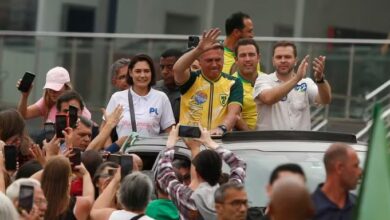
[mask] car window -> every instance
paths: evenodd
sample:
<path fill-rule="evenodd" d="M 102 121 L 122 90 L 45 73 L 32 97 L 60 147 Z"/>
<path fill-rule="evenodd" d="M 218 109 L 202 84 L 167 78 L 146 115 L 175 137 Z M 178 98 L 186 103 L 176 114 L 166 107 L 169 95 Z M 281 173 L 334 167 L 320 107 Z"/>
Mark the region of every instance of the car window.
<path fill-rule="evenodd" d="M 247 163 L 247 172 L 245 185 L 251 206 L 265 207 L 268 201 L 268 198 L 266 194 L 266 185 L 268 184 L 271 172 L 277 166 L 284 163 L 298 163 L 303 169 L 307 179 L 307 184 L 311 193 L 314 191 L 318 184 L 325 180 L 325 172 L 322 160 L 323 158 L 323 152 L 265 152 L 254 150 L 233 150 L 237 155 Z M 362 165 L 364 161 L 364 153 L 358 153 L 360 160 Z M 224 162 L 223 168 L 223 172 L 229 173 L 229 168 Z"/>

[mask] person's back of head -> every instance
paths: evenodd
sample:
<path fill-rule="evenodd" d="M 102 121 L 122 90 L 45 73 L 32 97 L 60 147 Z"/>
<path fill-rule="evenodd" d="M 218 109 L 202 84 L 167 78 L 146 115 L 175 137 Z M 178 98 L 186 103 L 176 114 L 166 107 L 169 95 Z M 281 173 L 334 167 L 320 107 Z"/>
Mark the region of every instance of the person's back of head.
<path fill-rule="evenodd" d="M 132 211 L 144 211 L 149 201 L 150 201 L 153 189 L 153 185 L 151 179 L 146 175 L 140 172 L 133 172 L 125 177 L 122 181 L 119 190 L 118 197 L 119 201 L 125 210 Z"/>
<path fill-rule="evenodd" d="M 0 111 L 0 140 L 4 141 L 5 142 L 12 137 L 16 135 L 21 136 L 23 135 L 25 128 L 25 122 L 23 118 L 19 112 L 17 110 L 13 109 L 5 109 L 7 110 Z"/>
<path fill-rule="evenodd" d="M 273 184 L 278 178 L 282 176 L 284 172 L 289 172 L 289 173 L 298 175 L 302 177 L 303 177 L 304 181 L 306 178 L 304 172 L 301 166 L 297 164 L 293 163 L 285 163 L 287 164 L 282 164 L 276 167 L 272 172 L 270 176 L 269 183 L 269 185 L 273 185 Z"/>
<path fill-rule="evenodd" d="M 45 214 L 45 219 L 54 219 L 60 214 L 63 209 L 63 207 L 67 207 L 69 203 L 69 187 L 70 189 L 69 180 L 72 172 L 70 163 L 68 158 L 61 156 L 54 156 L 49 159 L 45 165 L 44 170 L 42 174 L 42 178 L 41 182 L 43 191 L 48 203 L 47 210 Z"/>
<path fill-rule="evenodd" d="M 19 218 L 19 216 L 14 206 L 10 200 L 4 193 L 0 191 L 0 219 L 9 220 L 18 220 Z"/>
<path fill-rule="evenodd" d="M 93 177 L 96 171 L 96 170 L 99 166 L 99 165 L 103 163 L 103 160 L 99 153 L 95 150 L 87 150 L 89 151 L 84 151 L 81 156 L 81 160 L 84 165 L 88 171 L 91 177 Z"/>
<path fill-rule="evenodd" d="M 213 150 L 204 150 L 199 153 L 193 158 L 192 163 L 193 164 L 198 175 L 206 182 L 210 185 L 213 186 L 218 183 L 219 178 L 220 180 L 222 165 L 222 160 L 218 154 L 218 153 Z"/>
<path fill-rule="evenodd" d="M 275 220 L 282 220 L 286 219 L 295 220 L 302 220 L 309 219 L 313 216 L 314 212 L 314 207 L 311 200 L 310 194 L 307 188 L 300 178 L 296 176 L 287 176 L 289 177 L 284 177 L 278 180 L 274 183 L 273 190 L 271 194 L 269 209 L 269 213 L 270 219 Z"/>
<path fill-rule="evenodd" d="M 37 172 L 43 169 L 42 165 L 36 160 L 31 160 L 24 163 L 18 170 L 15 179 L 25 178 L 29 178 L 30 177 Z"/>
<path fill-rule="evenodd" d="M 225 24 L 225 30 L 226 36 L 230 36 L 234 29 L 238 29 L 241 30 L 245 27 L 244 23 L 244 19 L 246 18 L 250 18 L 250 16 L 249 15 L 242 12 L 235 12 L 237 13 L 233 13 L 231 16 L 226 19 Z"/>

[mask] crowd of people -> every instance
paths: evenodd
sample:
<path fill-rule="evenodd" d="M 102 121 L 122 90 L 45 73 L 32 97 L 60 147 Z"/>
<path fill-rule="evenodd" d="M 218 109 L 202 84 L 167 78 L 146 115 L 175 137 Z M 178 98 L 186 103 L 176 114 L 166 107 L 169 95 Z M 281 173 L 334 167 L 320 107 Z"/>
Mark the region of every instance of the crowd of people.
<path fill-rule="evenodd" d="M 298 164 L 281 164 L 271 174 L 267 192 L 269 204 L 264 210 L 250 207 L 244 185 L 246 176 L 246 162 L 211 138 L 212 135 L 223 135 L 227 132 L 258 130 L 310 130 L 310 105 L 325 105 L 331 103 L 331 86 L 325 78 L 325 56 L 314 57 L 312 63 L 313 79 L 306 77 L 309 67 L 309 56 L 305 56 L 298 65 L 297 49 L 294 43 L 285 41 L 275 43 L 273 47 L 272 60 L 275 71 L 269 75 L 260 71 L 260 47 L 254 40 L 253 23 L 249 15 L 239 12 L 231 15 L 226 21 L 226 38 L 223 43 L 216 41 L 221 32 L 217 27 L 203 32 L 198 44 L 183 51 L 173 48 L 167 50 L 161 55 L 159 65 L 162 79 L 156 82 L 157 74 L 152 58 L 145 54 L 117 60 L 111 67 L 112 84 L 116 89 L 102 113 L 101 125 L 91 120 L 91 115 L 81 95 L 72 88 L 68 71 L 62 67 L 54 67 L 47 72 L 43 96 L 32 105 L 28 105 L 32 84 L 28 90 L 22 92 L 17 108 L 0 111 L 0 219 L 112 219 L 208 219 L 230 220 L 238 219 L 350 219 L 356 197 L 348 192 L 355 188 L 361 175 L 357 154 L 350 146 L 340 143 L 332 144 L 324 155 L 326 178 L 311 195 L 307 189 L 305 173 Z M 161 153 L 154 173 L 150 174 L 143 169 L 143 160 L 136 154 L 124 155 L 125 148 L 136 140 L 137 136 L 148 137 L 158 136 L 163 133 L 168 133 L 166 147 Z M 179 138 L 179 126 L 191 126 L 199 129 L 199 137 L 183 139 L 191 154 L 191 161 L 174 158 L 174 148 Z M 30 136 L 25 127 L 27 119 L 42 117 L 42 128 L 39 134 Z M 71 126 L 71 108 L 77 110 L 77 123 Z M 66 126 L 59 130 L 59 116 L 64 116 Z M 229 174 L 222 173 L 223 162 L 231 168 Z"/>

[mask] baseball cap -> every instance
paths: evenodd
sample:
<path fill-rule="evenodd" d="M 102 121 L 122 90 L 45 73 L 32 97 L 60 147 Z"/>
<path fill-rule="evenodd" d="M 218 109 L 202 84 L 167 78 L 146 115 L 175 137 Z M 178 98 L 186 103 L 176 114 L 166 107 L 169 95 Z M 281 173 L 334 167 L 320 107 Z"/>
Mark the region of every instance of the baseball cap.
<path fill-rule="evenodd" d="M 61 90 L 61 89 L 64 85 L 66 83 L 70 82 L 70 79 L 68 71 L 64 68 L 58 66 L 51 69 L 47 72 L 46 78 L 46 82 L 44 87 L 42 88 L 45 89 L 51 89 L 57 91 Z"/>

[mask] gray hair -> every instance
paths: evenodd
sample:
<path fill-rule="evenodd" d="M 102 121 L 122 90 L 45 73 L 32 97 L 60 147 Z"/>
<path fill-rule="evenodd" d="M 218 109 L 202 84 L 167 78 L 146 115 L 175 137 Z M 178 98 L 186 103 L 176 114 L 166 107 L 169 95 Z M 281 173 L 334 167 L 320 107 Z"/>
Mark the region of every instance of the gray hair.
<path fill-rule="evenodd" d="M 234 182 L 228 182 L 222 185 L 215 191 L 214 198 L 215 203 L 223 203 L 225 199 L 226 193 L 227 190 L 231 189 L 240 190 L 244 190 L 244 185 L 240 183 Z"/>
<path fill-rule="evenodd" d="M 21 178 L 15 181 L 9 186 L 8 187 L 6 191 L 6 195 L 9 196 L 7 197 L 13 201 L 19 198 L 20 188 L 21 185 L 27 185 L 35 187 L 41 187 L 41 186 L 40 182 L 35 179 L 29 178 Z"/>
<path fill-rule="evenodd" d="M 0 219 L 14 220 L 18 220 L 19 218 L 18 211 L 17 213 L 16 209 L 8 197 L 2 192 L 0 192 Z"/>
<path fill-rule="evenodd" d="M 112 79 L 115 79 L 117 72 L 119 69 L 129 65 L 130 61 L 130 59 L 125 58 L 121 58 L 117 60 L 111 65 L 111 66 L 109 70 L 111 75 Z"/>
<path fill-rule="evenodd" d="M 122 181 L 118 193 L 118 197 L 119 201 L 126 210 L 133 211 L 143 211 L 146 207 L 151 198 L 153 187 L 151 179 L 146 175 L 140 172 L 133 172 L 125 177 Z"/>

